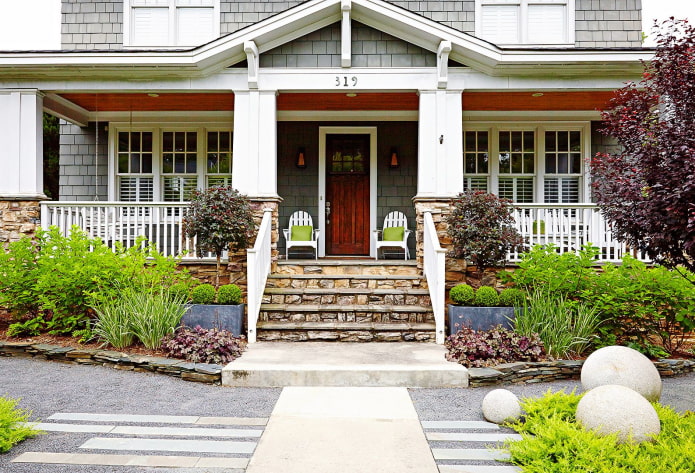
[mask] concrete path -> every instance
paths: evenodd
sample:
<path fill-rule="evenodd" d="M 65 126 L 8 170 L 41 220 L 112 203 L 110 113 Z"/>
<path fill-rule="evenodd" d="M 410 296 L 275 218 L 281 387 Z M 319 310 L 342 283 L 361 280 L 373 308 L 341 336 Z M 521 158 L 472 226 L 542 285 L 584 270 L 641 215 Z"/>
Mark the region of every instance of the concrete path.
<path fill-rule="evenodd" d="M 420 424 L 412 402 L 405 388 L 374 388 L 290 387 L 284 389 L 255 452 L 248 465 L 247 473 L 350 473 L 359 472 L 382 473 L 437 473 L 438 469 Z"/>

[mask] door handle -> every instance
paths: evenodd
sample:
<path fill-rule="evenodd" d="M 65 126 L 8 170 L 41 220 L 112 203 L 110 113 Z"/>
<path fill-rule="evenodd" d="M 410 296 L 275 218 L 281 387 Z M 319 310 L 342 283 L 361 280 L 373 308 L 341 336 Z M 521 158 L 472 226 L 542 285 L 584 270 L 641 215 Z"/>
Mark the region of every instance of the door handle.
<path fill-rule="evenodd" d="M 331 203 L 327 201 L 325 207 L 326 217 L 329 217 L 331 213 Z"/>

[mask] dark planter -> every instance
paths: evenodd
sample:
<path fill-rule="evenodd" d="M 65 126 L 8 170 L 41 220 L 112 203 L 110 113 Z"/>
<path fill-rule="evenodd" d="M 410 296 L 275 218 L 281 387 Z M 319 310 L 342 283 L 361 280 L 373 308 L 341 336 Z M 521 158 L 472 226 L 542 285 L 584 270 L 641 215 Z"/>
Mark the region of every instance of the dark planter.
<path fill-rule="evenodd" d="M 448 324 L 449 334 L 457 333 L 463 325 L 477 331 L 488 330 L 500 324 L 507 329 L 512 329 L 512 324 L 510 320 L 514 318 L 514 307 L 484 307 L 458 306 L 449 304 L 448 307 L 448 313 L 449 319 Z"/>
<path fill-rule="evenodd" d="M 189 304 L 187 310 L 182 319 L 181 324 L 191 327 L 199 326 L 205 329 L 210 329 L 214 328 L 222 330 L 227 330 L 231 332 L 236 336 L 240 336 L 243 328 L 245 304 L 233 305 L 211 305 Z"/>

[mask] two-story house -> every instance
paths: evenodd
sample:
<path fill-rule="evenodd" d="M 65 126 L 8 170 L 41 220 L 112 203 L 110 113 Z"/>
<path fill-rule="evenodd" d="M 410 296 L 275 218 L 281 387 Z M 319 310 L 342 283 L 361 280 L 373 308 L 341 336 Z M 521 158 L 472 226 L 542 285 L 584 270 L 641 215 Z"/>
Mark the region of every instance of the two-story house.
<path fill-rule="evenodd" d="M 604 260 L 616 259 L 622 253 L 590 199 L 587 158 L 610 145 L 598 131 L 599 112 L 615 90 L 628 80 L 638 79 L 650 51 L 641 47 L 641 0 L 466 0 L 442 1 L 328 0 L 292 1 L 196 0 L 62 0 L 61 50 L 0 52 L 0 235 L 4 241 L 29 232 L 39 223 L 67 228 L 74 223 L 109 241 L 132 241 L 135 234 L 145 234 L 168 254 L 189 248 L 179 235 L 181 209 L 192 190 L 228 183 L 251 197 L 258 211 L 268 208 L 268 243 L 258 244 L 262 255 L 285 254 L 281 232 L 293 211 L 308 210 L 319 232 L 318 257 L 376 257 L 375 231 L 389 211 L 403 211 L 416 235 L 408 243 L 427 279 L 435 312 L 443 310 L 442 263 L 437 263 L 437 232 L 442 238 L 441 212 L 446 213 L 451 199 L 465 189 L 484 189 L 516 201 L 518 225 L 530 242 L 553 242 L 571 249 L 590 241 L 602 248 Z M 44 111 L 60 117 L 60 200 L 42 201 L 42 115 Z M 249 297 L 258 298 L 258 289 L 249 288 Z"/>

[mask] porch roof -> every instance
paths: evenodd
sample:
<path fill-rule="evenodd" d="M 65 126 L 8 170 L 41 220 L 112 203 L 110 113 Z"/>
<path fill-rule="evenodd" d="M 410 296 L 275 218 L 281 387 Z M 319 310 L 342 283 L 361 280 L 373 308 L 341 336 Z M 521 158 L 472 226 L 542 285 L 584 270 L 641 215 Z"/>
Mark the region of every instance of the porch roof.
<path fill-rule="evenodd" d="M 49 51 L 29 52 L 0 52 L 0 74 L 4 80 L 58 79 L 67 81 L 87 78 L 98 79 L 134 80 L 207 77 L 246 59 L 245 44 L 253 40 L 260 54 L 341 20 L 341 0 L 310 0 L 286 11 L 231 34 L 190 50 Z M 630 76 L 642 71 L 641 60 L 650 60 L 654 50 L 644 48 L 630 49 L 532 49 L 526 48 L 506 49 L 438 23 L 382 0 L 350 0 L 352 19 L 435 53 L 443 41 L 449 41 L 451 45 L 450 59 L 492 76 L 515 75 L 534 76 L 557 74 L 567 77 L 596 75 L 609 76 Z"/>

